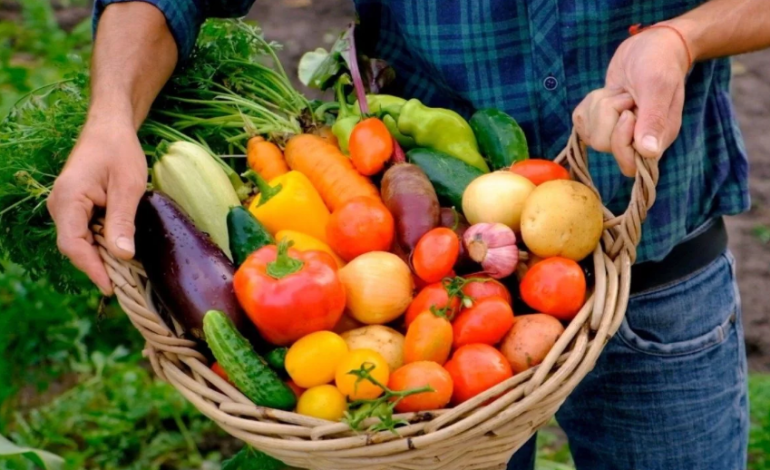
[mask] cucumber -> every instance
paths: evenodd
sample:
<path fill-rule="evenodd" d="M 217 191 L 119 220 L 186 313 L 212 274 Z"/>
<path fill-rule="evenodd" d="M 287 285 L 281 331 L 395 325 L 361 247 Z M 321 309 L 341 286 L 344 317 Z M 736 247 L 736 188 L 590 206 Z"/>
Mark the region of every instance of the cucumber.
<path fill-rule="evenodd" d="M 264 246 L 276 243 L 274 238 L 254 216 L 244 207 L 239 205 L 231 207 L 227 215 L 227 226 L 229 237 L 229 244 L 235 266 L 238 267 L 247 259 L 249 255 Z"/>
<path fill-rule="evenodd" d="M 416 148 L 407 152 L 408 161 L 418 166 L 426 175 L 432 184 L 438 196 L 440 203 L 444 206 L 449 206 L 461 210 L 463 193 L 472 180 L 484 174 L 482 171 L 454 157 L 432 149 L 424 148 Z"/>
<path fill-rule="evenodd" d="M 516 121 L 510 116 L 502 111 L 495 109 L 482 109 L 473 114 L 469 122 L 478 143 L 480 151 L 486 158 L 490 166 L 494 170 L 509 168 L 512 164 L 529 158 L 527 142 L 524 133 Z"/>
<path fill-rule="evenodd" d="M 287 347 L 280 347 L 272 350 L 266 354 L 265 359 L 268 364 L 275 370 L 280 373 L 285 373 L 285 360 L 288 349 Z"/>
<path fill-rule="evenodd" d="M 296 404 L 296 397 L 294 393 L 269 366 L 266 361 L 255 352 L 248 340 L 237 331 L 228 317 L 222 312 L 215 310 L 211 310 L 204 316 L 203 325 L 206 340 L 215 358 L 230 379 L 242 393 L 258 405 L 285 410 L 292 410 Z"/>
<path fill-rule="evenodd" d="M 235 455 L 222 463 L 221 470 L 282 470 L 287 467 L 283 462 L 249 446 L 245 446 Z"/>

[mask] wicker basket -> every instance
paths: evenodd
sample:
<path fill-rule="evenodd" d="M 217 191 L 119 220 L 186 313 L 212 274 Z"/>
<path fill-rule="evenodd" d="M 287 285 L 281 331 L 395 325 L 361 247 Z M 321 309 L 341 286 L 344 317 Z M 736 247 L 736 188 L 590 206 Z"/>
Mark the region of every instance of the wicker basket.
<path fill-rule="evenodd" d="M 626 212 L 617 218 L 605 209 L 605 228 L 600 246 L 594 251 L 595 285 L 583 307 L 541 365 L 517 375 L 455 408 L 423 413 L 398 415 L 411 424 L 399 429 L 399 436 L 390 432 L 354 433 L 345 423 L 336 423 L 257 406 L 210 370 L 192 342 L 178 336 L 178 327 L 162 322 L 151 300 L 150 288 L 140 263 L 116 260 L 105 249 L 101 226 L 94 227 L 96 241 L 122 308 L 147 341 L 145 352 L 158 376 L 170 383 L 202 412 L 228 433 L 292 466 L 316 470 L 359 470 L 504 469 L 511 455 L 551 418 L 569 394 L 593 367 L 605 344 L 616 331 L 624 318 L 629 294 L 630 270 L 641 234 L 641 225 L 655 199 L 658 171 L 657 162 L 636 156 L 637 171 L 630 204 Z M 594 189 L 588 170 L 586 149 L 573 131 L 566 148 L 556 160 L 569 166 L 572 177 Z M 485 406 L 491 397 L 499 397 Z"/>

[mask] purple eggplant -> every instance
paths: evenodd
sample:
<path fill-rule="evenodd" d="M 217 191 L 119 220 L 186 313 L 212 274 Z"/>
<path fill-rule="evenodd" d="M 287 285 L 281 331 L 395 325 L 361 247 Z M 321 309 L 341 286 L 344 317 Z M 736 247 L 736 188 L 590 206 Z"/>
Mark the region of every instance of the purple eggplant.
<path fill-rule="evenodd" d="M 234 266 L 220 248 L 204 233 L 197 229 L 183 210 L 165 194 L 155 191 L 145 194 L 139 203 L 136 220 L 136 257 L 143 265 L 155 293 L 163 306 L 184 329 L 186 333 L 197 339 L 203 339 L 203 317 L 210 310 L 219 310 L 227 314 L 241 332 L 248 332 L 250 324 L 239 304 L 235 295 L 233 285 Z"/>
<path fill-rule="evenodd" d="M 454 208 L 440 208 L 439 226 L 452 229 L 458 236 L 460 240 L 460 251 L 455 266 L 455 272 L 460 275 L 483 271 L 481 266 L 470 258 L 469 254 L 462 240 L 465 232 L 470 226 L 464 216 Z"/>

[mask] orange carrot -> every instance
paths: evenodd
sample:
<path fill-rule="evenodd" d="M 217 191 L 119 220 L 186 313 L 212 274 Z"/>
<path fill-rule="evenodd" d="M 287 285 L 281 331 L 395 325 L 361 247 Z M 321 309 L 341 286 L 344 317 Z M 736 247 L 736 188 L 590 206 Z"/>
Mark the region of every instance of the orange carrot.
<path fill-rule="evenodd" d="M 337 138 L 333 133 L 330 126 L 322 126 L 315 131 L 314 134 L 317 135 L 333 145 L 338 146 L 338 142 Z"/>
<path fill-rule="evenodd" d="M 327 206 L 332 212 L 344 202 L 354 197 L 361 196 L 369 196 L 380 199 L 379 191 L 370 180 L 357 172 L 348 158 L 336 147 L 318 136 L 310 134 L 299 134 L 290 139 L 285 149 L 286 161 L 291 169 L 302 173 L 309 178 L 313 185 L 317 189 Z"/>
<path fill-rule="evenodd" d="M 256 136 L 248 140 L 247 147 L 247 160 L 249 167 L 267 181 L 269 181 L 278 176 L 287 173 L 289 169 L 280 148 L 272 142 L 265 141 L 262 137 Z"/>

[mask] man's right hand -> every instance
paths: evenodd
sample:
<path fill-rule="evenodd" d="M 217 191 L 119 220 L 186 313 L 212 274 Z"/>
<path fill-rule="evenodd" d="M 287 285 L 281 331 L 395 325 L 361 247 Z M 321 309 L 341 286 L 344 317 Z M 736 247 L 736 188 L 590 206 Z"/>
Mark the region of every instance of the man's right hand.
<path fill-rule="evenodd" d="M 75 266 L 87 274 L 106 296 L 112 293 L 111 283 L 94 243 L 90 222 L 96 207 L 106 208 L 105 235 L 108 250 L 115 256 L 122 259 L 131 259 L 134 255 L 134 220 L 138 203 L 146 188 L 147 174 L 147 163 L 132 122 L 128 121 L 124 124 L 101 122 L 86 125 L 66 165 L 56 181 L 47 202 L 49 211 L 57 227 L 57 243 L 61 252 L 68 257 Z"/>

